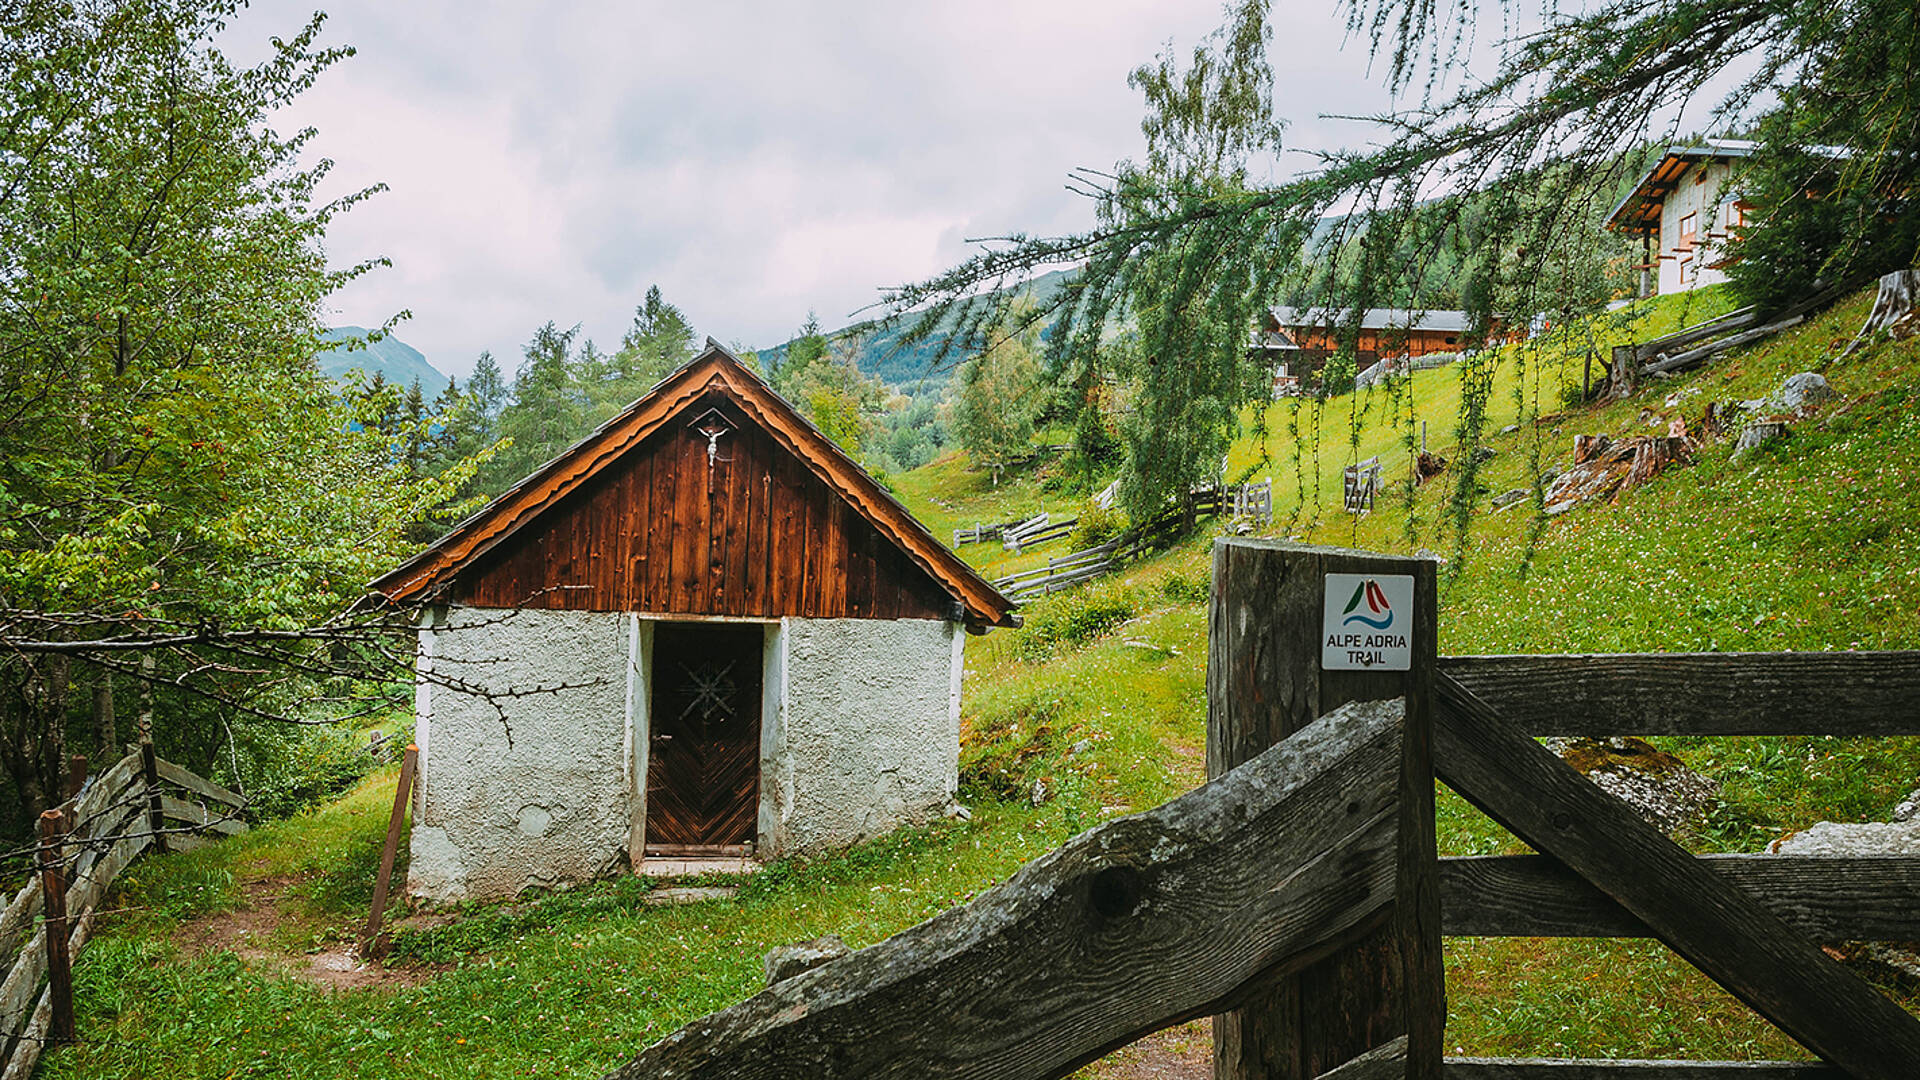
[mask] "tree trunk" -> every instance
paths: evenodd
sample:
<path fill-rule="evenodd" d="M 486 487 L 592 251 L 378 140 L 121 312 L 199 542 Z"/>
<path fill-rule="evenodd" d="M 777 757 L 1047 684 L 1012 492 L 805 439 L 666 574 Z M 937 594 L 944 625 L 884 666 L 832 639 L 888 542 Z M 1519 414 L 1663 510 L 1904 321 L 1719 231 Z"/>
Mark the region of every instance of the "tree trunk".
<path fill-rule="evenodd" d="M 120 755 L 113 683 L 110 671 L 103 669 L 97 673 L 93 688 L 93 738 L 97 762 L 104 766 L 118 759 Z"/>
<path fill-rule="evenodd" d="M 40 733 L 39 769 L 43 778 L 43 790 L 51 797 L 57 796 L 64 791 L 67 762 L 66 709 L 70 684 L 70 659 L 62 655 L 44 657 L 36 676 L 37 692 L 30 699 L 29 721 Z"/>
<path fill-rule="evenodd" d="M 0 756 L 19 797 L 20 810 L 30 818 L 54 805 L 64 785 L 66 765 L 65 728 L 69 665 L 67 657 L 40 657 L 9 665 L 7 684 L 0 698 Z"/>
<path fill-rule="evenodd" d="M 1635 346 L 1631 344 L 1613 347 L 1608 373 L 1609 383 L 1606 396 L 1610 400 L 1619 400 L 1632 396 L 1639 388 L 1640 365 Z"/>

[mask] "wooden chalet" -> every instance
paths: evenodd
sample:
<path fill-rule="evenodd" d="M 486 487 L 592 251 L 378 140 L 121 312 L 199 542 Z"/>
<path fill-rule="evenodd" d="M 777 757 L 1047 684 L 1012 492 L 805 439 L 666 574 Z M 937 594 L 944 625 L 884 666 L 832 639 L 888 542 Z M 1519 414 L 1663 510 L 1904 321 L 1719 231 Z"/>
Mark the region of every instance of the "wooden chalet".
<path fill-rule="evenodd" d="M 1314 379 L 1339 348 L 1341 331 L 1348 329 L 1351 312 L 1328 309 L 1277 307 L 1267 311 L 1249 347 L 1250 358 L 1267 364 L 1274 374 L 1274 396 L 1296 393 Z M 1362 311 L 1355 340 L 1357 369 L 1365 369 L 1385 358 L 1412 357 L 1463 352 L 1469 331 L 1468 313 L 1461 311 L 1419 311 L 1407 309 L 1383 308 Z"/>
<path fill-rule="evenodd" d="M 835 847 L 941 813 L 952 801 L 957 780 L 959 679 L 965 633 L 1019 624 L 1012 604 L 942 544 L 869 475 L 721 346 L 708 349 L 608 422 L 370 587 L 378 603 L 421 609 L 416 712 L 421 775 L 412 845 L 411 890 L 435 901 L 507 895 L 665 858 L 770 856 Z"/>
<path fill-rule="evenodd" d="M 1732 184 L 1739 162 L 1753 153 L 1755 143 L 1738 140 L 1708 140 L 1700 145 L 1671 145 L 1606 218 L 1607 228 L 1643 239 L 1644 256 L 1641 265 L 1641 296 L 1679 292 L 1726 281 L 1722 245 L 1746 224 L 1747 205 L 1738 198 Z"/>

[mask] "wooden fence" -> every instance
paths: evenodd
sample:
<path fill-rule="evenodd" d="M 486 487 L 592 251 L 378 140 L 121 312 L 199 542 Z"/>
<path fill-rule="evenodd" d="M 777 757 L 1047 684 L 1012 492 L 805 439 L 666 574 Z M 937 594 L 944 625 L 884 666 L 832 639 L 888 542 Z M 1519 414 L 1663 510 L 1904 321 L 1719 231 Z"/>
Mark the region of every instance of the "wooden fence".
<path fill-rule="evenodd" d="M 1682 370 L 1704 362 L 1721 353 L 1757 341 L 1803 322 L 1810 313 L 1865 284 L 1868 279 L 1856 279 L 1837 286 L 1818 288 L 1804 299 L 1779 310 L 1765 313 L 1753 304 L 1643 343 L 1614 346 L 1609 363 L 1609 397 L 1626 397 L 1636 390 L 1642 377 Z"/>
<path fill-rule="evenodd" d="M 1215 1077 L 1251 1080 L 1893 1080 L 1920 1075 L 1920 1022 L 1825 953 L 1818 941 L 1920 939 L 1920 857 L 1818 859 L 1757 855 L 1692 856 L 1538 743 L 1537 734 L 1896 735 L 1920 733 L 1920 653 L 1438 657 L 1433 562 L 1262 541 L 1222 540 L 1215 544 L 1208 677 L 1208 784 L 1156 810 L 1109 822 L 1068 842 L 969 904 L 686 1026 L 611 1075 L 615 1077 L 1058 1077 L 1151 1030 L 1214 1012 Z M 1441 935 L 1656 937 L 1815 1054 L 1821 1062 L 1707 1062 L 1446 1058 Z M 1432 813 L 1436 776 L 1532 847 L 1537 855 L 1436 859 Z M 1332 625 L 1348 592 L 1370 600 L 1357 642 Z"/>
<path fill-rule="evenodd" d="M 68 969 L 85 945 L 99 907 L 114 879 L 148 848 L 179 850 L 206 842 L 207 835 L 232 835 L 247 829 L 237 815 L 246 803 L 241 796 L 156 756 L 150 744 L 133 751 L 100 774 L 85 779 L 71 798 L 42 816 L 41 842 L 36 851 L 41 871 L 15 894 L 0 916 L 0 959 L 5 965 L 0 988 L 0 1080 L 27 1080 L 46 1044 L 71 1040 L 72 1008 Z"/>
<path fill-rule="evenodd" d="M 1371 511 L 1381 486 L 1382 466 L 1380 459 L 1377 455 L 1355 464 L 1347 466 L 1343 474 L 1343 502 L 1345 511 L 1351 514 L 1361 515 Z"/>
<path fill-rule="evenodd" d="M 1272 517 L 1271 480 L 1257 483 L 1200 488 L 1193 491 L 1183 505 L 1172 508 L 1143 527 L 1129 530 L 1114 540 L 1050 560 L 1042 567 L 996 579 L 992 584 L 1011 600 L 1022 602 L 1060 591 L 1114 571 L 1139 557 L 1165 546 L 1201 514 L 1227 515 L 1270 524 Z M 1054 539 L 1050 529 L 1060 529 L 1059 536 L 1068 535 L 1077 518 L 1023 536 L 1019 544 L 1029 548 L 1045 539 Z"/>

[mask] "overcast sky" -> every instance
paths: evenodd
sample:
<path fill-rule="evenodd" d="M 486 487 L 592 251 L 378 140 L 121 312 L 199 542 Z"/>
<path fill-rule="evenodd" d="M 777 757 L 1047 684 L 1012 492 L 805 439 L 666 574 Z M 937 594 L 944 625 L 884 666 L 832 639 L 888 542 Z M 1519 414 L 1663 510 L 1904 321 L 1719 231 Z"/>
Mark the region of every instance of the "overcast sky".
<path fill-rule="evenodd" d="M 648 284 L 657 283 L 705 335 L 755 348 L 786 340 L 813 309 L 828 329 L 845 324 L 884 287 L 929 276 L 967 255 L 966 237 L 1075 230 L 1091 223 L 1087 201 L 1062 189 L 1069 170 L 1139 155 L 1141 102 L 1125 76 L 1170 42 L 1184 55 L 1223 18 L 1217 2 L 1152 3 L 1141 0 L 975 0 L 971 2 L 574 4 L 345 0 L 330 4 L 324 41 L 357 47 L 277 123 L 318 127 L 317 151 L 334 160 L 340 188 L 383 182 L 392 188 L 337 221 L 328 243 L 336 264 L 382 254 L 394 262 L 334 298 L 334 323 L 372 326 L 409 308 L 397 333 L 443 371 L 464 377 L 484 348 L 511 374 L 532 331 L 547 320 L 575 324 L 605 349 L 616 346 Z M 1334 6 L 1279 1 L 1277 96 L 1291 145 L 1316 149 L 1364 139 L 1364 127 L 1318 116 L 1375 112 L 1387 103 L 1362 44 L 1348 42 Z M 296 33 L 312 6 L 264 0 L 230 30 L 221 46 L 244 60 L 270 35 Z"/>

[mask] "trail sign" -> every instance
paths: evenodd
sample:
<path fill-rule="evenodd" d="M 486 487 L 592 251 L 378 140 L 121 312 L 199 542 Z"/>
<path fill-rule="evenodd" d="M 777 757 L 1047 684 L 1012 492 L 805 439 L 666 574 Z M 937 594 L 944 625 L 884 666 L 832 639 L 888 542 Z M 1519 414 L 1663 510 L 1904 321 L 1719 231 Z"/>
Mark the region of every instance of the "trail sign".
<path fill-rule="evenodd" d="M 1321 666 L 1323 670 L 1373 670 L 1402 671 L 1411 669 L 1413 624 L 1413 577 L 1402 575 L 1329 574 L 1325 575 Z"/>

